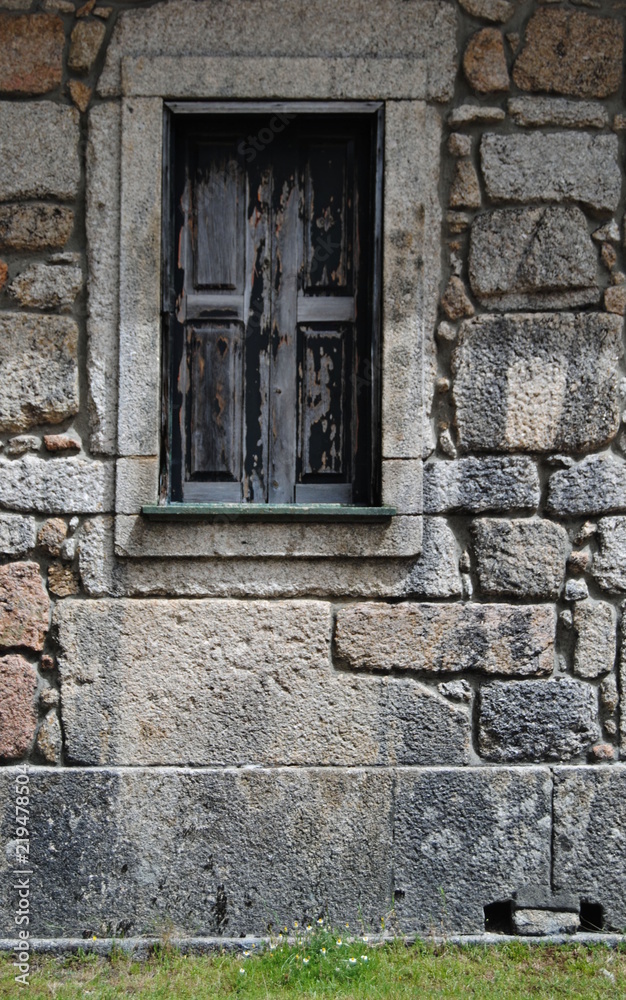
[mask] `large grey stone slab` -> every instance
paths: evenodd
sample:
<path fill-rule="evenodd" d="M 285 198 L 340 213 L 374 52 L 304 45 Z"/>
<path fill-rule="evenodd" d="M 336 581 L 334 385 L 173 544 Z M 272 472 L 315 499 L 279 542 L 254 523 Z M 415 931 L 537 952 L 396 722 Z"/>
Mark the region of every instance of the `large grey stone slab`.
<path fill-rule="evenodd" d="M 471 529 L 481 592 L 487 596 L 499 596 L 550 600 L 557 598 L 564 582 L 567 556 L 570 547 L 567 532 L 560 526 L 547 521 L 522 519 L 512 520 L 491 518 L 473 522 Z"/>
<path fill-rule="evenodd" d="M 576 101 L 563 98 L 533 97 L 512 97 L 508 103 L 508 110 L 511 117 L 517 125 L 535 127 L 539 126 L 554 125 L 572 128 L 603 127 L 608 125 L 608 113 L 601 103 L 589 101 Z"/>
<path fill-rule="evenodd" d="M 614 607 L 609 602 L 589 600 L 575 602 L 573 609 L 573 625 L 576 635 L 573 668 L 574 673 L 583 678 L 595 678 L 612 671 L 615 664 L 617 637 L 616 615 Z"/>
<path fill-rule="evenodd" d="M 408 56 L 414 61 L 424 61 L 426 70 L 423 97 L 446 99 L 452 96 L 456 67 L 456 13 L 451 3 L 415 0 L 399 5 L 393 0 L 383 0 L 376 4 L 355 0 L 340 5 L 324 0 L 309 9 L 295 0 L 268 0 L 261 10 L 254 0 L 237 0 L 226 7 L 217 0 L 199 4 L 186 0 L 177 0 L 149 10 L 124 11 L 116 23 L 99 86 L 100 93 L 109 96 L 119 94 L 121 81 L 120 64 L 123 57 L 131 55 L 167 55 L 173 57 L 201 55 L 218 56 L 296 56 L 389 58 L 395 56 Z M 179 71 L 184 72 L 184 60 L 178 59 Z"/>
<path fill-rule="evenodd" d="M 571 467 L 552 473 L 549 482 L 547 504 L 548 510 L 559 516 L 568 517 L 577 517 L 622 510 L 626 509 L 626 463 L 611 453 L 589 456 Z"/>
<path fill-rule="evenodd" d="M 617 366 L 621 355 L 622 318 L 602 313 L 546 313 L 475 317 L 462 324 L 459 343 L 453 355 L 453 393 L 461 450 L 475 450 L 548 452 L 555 450 L 583 451 L 606 444 L 617 434 L 620 418 Z"/>
<path fill-rule="evenodd" d="M 577 893 L 583 899 L 602 906 L 605 930 L 623 930 L 626 925 L 626 853 L 623 848 L 626 835 L 626 768 L 622 765 L 564 768 L 555 770 L 554 821 L 554 888 Z"/>
<path fill-rule="evenodd" d="M 44 514 L 62 513 L 96 513 L 110 511 L 113 505 L 113 469 L 110 463 L 86 460 L 82 458 L 43 459 L 31 456 L 11 461 L 0 459 L 0 506 L 16 511 L 33 512 Z"/>
<path fill-rule="evenodd" d="M 472 225 L 469 264 L 470 283 L 475 296 L 489 308 L 500 309 L 542 308 L 548 309 L 595 303 L 599 301 L 597 250 L 590 236 L 584 214 L 576 207 L 551 207 L 547 208 L 497 210 L 477 216 Z"/>
<path fill-rule="evenodd" d="M 479 753 L 487 760 L 499 762 L 518 763 L 532 761 L 564 761 L 582 755 L 599 736 L 597 692 L 593 686 L 568 678 L 517 682 L 495 682 L 481 688 L 479 706 Z"/>
<path fill-rule="evenodd" d="M 397 774 L 394 816 L 394 870 L 395 908 L 401 930 L 424 934 L 479 933 L 485 930 L 484 906 L 510 898 L 517 889 L 530 882 L 550 888 L 551 797 L 552 784 L 548 769 L 530 767 L 522 770 L 494 768 L 413 772 L 405 769 Z"/>
<path fill-rule="evenodd" d="M 79 937 L 177 934 L 242 937 L 328 916 L 335 925 L 364 923 L 376 928 L 391 905 L 392 859 L 392 773 L 387 771 L 290 769 L 252 770 L 88 770 L 36 768 L 30 774 L 31 900 L 40 902 L 32 907 L 31 934 L 39 937 L 66 936 Z M 15 769 L 7 768 L 0 775 L 4 811 L 2 829 L 4 848 L 0 856 L 3 936 L 15 937 L 14 911 L 17 898 L 10 873 L 15 866 Z"/>
<path fill-rule="evenodd" d="M 538 133 L 506 135 L 487 134 L 482 138 L 480 149 L 482 169 L 488 196 L 494 201 L 522 202 L 539 201 L 578 201 L 592 209 L 614 212 L 619 204 L 621 185 L 617 136 L 567 132 L 559 133 Z"/>
<path fill-rule="evenodd" d="M 481 673 L 523 676 L 549 673 L 553 668 L 555 619 L 554 608 L 546 606 L 513 607 L 505 605 L 451 604 L 418 604 L 413 602 L 394 605 L 372 603 L 350 605 L 337 611 L 335 646 L 337 658 L 353 669 L 375 671 L 407 670 L 436 674 L 476 671 Z"/>
<path fill-rule="evenodd" d="M 35 518 L 16 514 L 0 514 L 0 553 L 4 555 L 21 556 L 35 546 L 37 529 Z"/>
<path fill-rule="evenodd" d="M 444 518 L 424 517 L 423 551 L 412 569 L 408 580 L 407 589 L 411 592 L 426 598 L 441 598 L 462 596 L 462 583 L 459 567 L 460 547 L 454 533 Z"/>
<path fill-rule="evenodd" d="M 17 432 L 26 430 L 40 423 L 59 423 L 78 411 L 78 325 L 69 317 L 46 316 L 4 312 L 0 317 L 0 430 Z"/>
<path fill-rule="evenodd" d="M 464 512 L 471 513 L 484 513 L 518 509 L 534 510 L 538 507 L 540 499 L 540 484 L 536 464 L 528 457 L 486 456 L 464 458 L 452 462 L 444 461 L 433 461 L 424 466 L 424 509 L 426 513 Z"/>
<path fill-rule="evenodd" d="M 41 102 L 0 102 L 0 201 L 6 201 L 16 198 L 47 198 L 72 199 L 77 195 L 80 177 L 79 142 L 79 114 L 77 109 L 45 101 Z"/>
<path fill-rule="evenodd" d="M 597 536 L 598 544 L 598 552 L 594 554 L 590 572 L 602 588 L 611 593 L 618 593 L 626 590 L 626 516 L 621 516 L 601 518 L 598 524 Z"/>
<path fill-rule="evenodd" d="M 63 722 L 68 761 L 92 764 L 296 765 L 413 764 L 468 762 L 470 729 L 468 713 L 412 680 L 354 676 L 333 670 L 330 658 L 331 606 L 325 602 L 103 600 L 62 602 L 56 609 Z"/>

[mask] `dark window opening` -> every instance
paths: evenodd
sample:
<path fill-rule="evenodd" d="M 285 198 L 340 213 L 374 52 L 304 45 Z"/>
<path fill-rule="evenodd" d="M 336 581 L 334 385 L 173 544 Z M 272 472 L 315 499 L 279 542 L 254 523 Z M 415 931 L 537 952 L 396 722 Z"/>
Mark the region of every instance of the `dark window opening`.
<path fill-rule="evenodd" d="M 166 124 L 165 238 L 168 254 L 164 269 L 165 383 L 165 495 L 171 502 L 370 505 L 379 503 L 379 362 L 382 109 L 378 105 L 304 106 L 184 105 L 169 105 Z"/>

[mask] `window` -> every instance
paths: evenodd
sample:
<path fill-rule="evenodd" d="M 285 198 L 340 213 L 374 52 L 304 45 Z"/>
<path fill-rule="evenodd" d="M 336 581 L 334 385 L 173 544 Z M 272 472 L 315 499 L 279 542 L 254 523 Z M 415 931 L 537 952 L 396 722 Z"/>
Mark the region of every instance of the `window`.
<path fill-rule="evenodd" d="M 169 103 L 166 139 L 164 311 L 165 455 L 168 499 L 175 503 L 331 504 L 375 505 L 380 502 L 379 364 L 382 107 L 374 103 L 294 106 Z"/>

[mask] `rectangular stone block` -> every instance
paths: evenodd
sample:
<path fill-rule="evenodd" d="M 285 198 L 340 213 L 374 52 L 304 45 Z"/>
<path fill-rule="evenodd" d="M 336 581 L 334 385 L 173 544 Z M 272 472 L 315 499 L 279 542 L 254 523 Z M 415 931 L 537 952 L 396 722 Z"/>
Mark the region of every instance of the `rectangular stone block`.
<path fill-rule="evenodd" d="M 554 472 L 550 477 L 548 490 L 547 507 L 550 512 L 563 517 L 585 517 L 590 515 L 626 509 L 626 463 L 611 452 L 605 454 L 589 456 L 571 467 Z"/>
<path fill-rule="evenodd" d="M 36 523 L 33 517 L 23 516 L 16 514 L 0 514 L 0 553 L 9 556 L 22 556 L 36 545 Z"/>
<path fill-rule="evenodd" d="M 517 125 L 533 127 L 551 125 L 561 126 L 569 128 L 586 128 L 590 127 L 601 128 L 608 125 L 608 113 L 602 104 L 590 101 L 578 101 L 561 98 L 538 97 L 534 96 L 511 98 L 508 103 L 508 113 Z"/>
<path fill-rule="evenodd" d="M 588 230 L 586 218 L 580 209 L 573 206 L 524 209 L 504 209 L 478 215 L 472 224 L 469 264 L 469 277 L 474 294 L 488 309 L 550 309 L 597 303 L 600 297 L 597 276 L 598 254 Z"/>
<path fill-rule="evenodd" d="M 0 102 L 0 133 L 3 139 L 0 149 L 0 202 L 17 198 L 58 198 L 64 200 L 76 198 L 80 178 L 79 141 L 79 114 L 77 109 L 46 101 L 29 103 Z"/>
<path fill-rule="evenodd" d="M 598 551 L 594 554 L 591 568 L 591 573 L 601 588 L 611 593 L 619 593 L 626 590 L 626 516 L 603 518 L 599 520 L 597 529 Z"/>
<path fill-rule="evenodd" d="M 563 761 L 583 755 L 599 736 L 597 692 L 593 686 L 565 677 L 557 679 L 519 682 L 496 682 L 482 687 L 480 692 L 478 741 L 480 755 L 489 761 L 515 763 L 534 761 Z"/>
<path fill-rule="evenodd" d="M 531 881 L 550 889 L 551 785 L 549 770 L 541 768 L 513 769 L 485 768 L 459 770 L 417 771 L 403 770 L 397 774 L 394 816 L 394 871 L 395 909 L 401 931 L 420 934 L 483 933 L 485 929 L 484 906 L 510 898 L 515 890 Z"/>
<path fill-rule="evenodd" d="M 405 591 L 428 599 L 452 597 L 460 597 L 462 593 L 462 582 L 459 568 L 460 548 L 454 533 L 444 518 L 432 517 L 424 517 L 423 551 L 412 566 Z"/>
<path fill-rule="evenodd" d="M 4 250 L 37 251 L 45 249 L 63 247 L 71 235 L 74 225 L 74 212 L 70 207 L 43 203 L 35 204 L 12 203 L 0 205 L 0 248 Z"/>
<path fill-rule="evenodd" d="M 68 317 L 33 315 L 4 312 L 0 317 L 0 431 L 20 432 L 42 423 L 58 423 L 77 413 L 79 404 L 78 391 L 78 327 L 75 321 Z"/>
<path fill-rule="evenodd" d="M 626 853 L 623 848 L 626 831 L 626 768 L 622 765 L 562 768 L 555 771 L 554 820 L 554 888 L 577 893 L 582 899 L 602 907 L 605 930 L 622 931 L 626 924 L 626 896 L 624 892 L 626 881 Z"/>
<path fill-rule="evenodd" d="M 461 450 L 550 452 L 555 450 L 583 451 L 606 444 L 617 434 L 620 418 L 617 368 L 622 352 L 622 318 L 604 313 L 537 313 L 477 317 L 462 323 L 459 343 L 453 355 L 453 393 Z"/>
<path fill-rule="evenodd" d="M 545 606 L 512 607 L 504 605 L 453 604 L 449 605 L 406 603 L 394 605 L 372 603 L 351 605 L 338 610 L 335 634 L 335 649 L 338 659 L 353 669 L 382 671 L 409 670 L 433 674 L 444 674 L 472 671 L 488 674 L 523 676 L 550 673 L 553 668 L 555 621 L 554 608 Z"/>
<path fill-rule="evenodd" d="M 349 676 L 333 669 L 330 657 L 331 607 L 325 602 L 103 600 L 61 602 L 54 613 L 58 634 L 62 709 L 67 759 L 73 763 L 225 766 L 266 765 L 356 765 L 466 763 L 469 758 L 470 723 L 467 708 L 458 707 L 413 680 Z"/>
<path fill-rule="evenodd" d="M 67 458 L 44 460 L 31 455 L 14 461 L 0 459 L 0 506 L 12 510 L 45 514 L 84 513 L 100 513 L 113 510 L 113 469 L 111 464 L 79 458 Z"/>
<path fill-rule="evenodd" d="M 573 625 L 576 635 L 573 668 L 575 675 L 586 678 L 596 678 L 613 670 L 615 663 L 617 636 L 616 616 L 614 607 L 608 602 L 588 600 L 575 602 L 573 610 Z"/>
<path fill-rule="evenodd" d="M 3 93 L 44 94 L 58 86 L 62 81 L 63 53 L 65 39 L 63 23 L 60 17 L 50 14 L 39 14 L 14 17 L 2 14 L 0 18 L 0 35 L 2 42 L 0 53 L 0 89 Z"/>
<path fill-rule="evenodd" d="M 547 202 L 577 201 L 595 210 L 614 212 L 620 202 L 621 178 L 618 160 L 618 138 L 613 135 L 592 135 L 569 132 L 557 133 L 537 133 L 527 135 L 483 135 L 480 148 L 482 170 L 488 195 L 493 201 L 524 202 L 536 201 Z"/>
<path fill-rule="evenodd" d="M 547 521 L 522 519 L 511 520 L 490 518 L 472 523 L 471 530 L 481 592 L 487 596 L 499 596 L 551 600 L 556 599 L 564 583 L 567 555 L 570 547 L 567 532 L 560 526 Z"/>
<path fill-rule="evenodd" d="M 524 457 L 487 456 L 463 458 L 453 461 L 433 461 L 424 466 L 424 511 L 429 514 L 452 512 L 483 513 L 498 512 L 515 509 L 535 510 L 539 506 L 540 494 L 540 484 L 536 466 L 532 459 Z"/>
<path fill-rule="evenodd" d="M 379 927 L 391 904 L 392 864 L 392 773 L 387 771 L 291 769 L 251 770 L 97 770 L 37 768 L 30 774 L 31 830 L 31 899 L 40 903 L 32 907 L 31 936 L 70 937 L 153 935 L 241 936 L 258 935 L 327 917 L 336 925 Z M 17 898 L 11 873 L 15 865 L 15 768 L 4 768 L 0 774 L 3 803 L 3 843 L 11 845 L 0 853 L 1 936 L 15 937 L 14 912 Z"/>

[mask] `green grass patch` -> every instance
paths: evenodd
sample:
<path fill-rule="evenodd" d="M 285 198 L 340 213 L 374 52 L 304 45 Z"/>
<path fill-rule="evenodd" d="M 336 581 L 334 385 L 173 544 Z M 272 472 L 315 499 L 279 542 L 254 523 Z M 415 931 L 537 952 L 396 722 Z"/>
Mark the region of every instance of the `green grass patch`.
<path fill-rule="evenodd" d="M 172 1000 L 216 1000 L 239 997 L 254 1000 L 325 998 L 371 998 L 375 1000 L 457 1000 L 524 1000 L 528 998 L 600 1000 L 622 1000 L 626 995 L 626 947 L 611 949 L 603 946 L 508 943 L 498 946 L 461 946 L 420 943 L 408 946 L 399 940 L 378 946 L 347 928 L 338 933 L 324 927 L 291 928 L 294 943 L 279 935 L 265 948 L 235 953 L 217 953 L 207 956 L 186 956 L 165 943 L 148 959 L 140 962 L 119 951 L 105 958 L 91 954 L 60 958 L 33 956 L 29 987 L 15 984 L 11 957 L 0 957 L 0 997 L 28 996 L 29 1000 L 73 1000 L 86 997 L 103 1000 L 121 997 Z"/>

